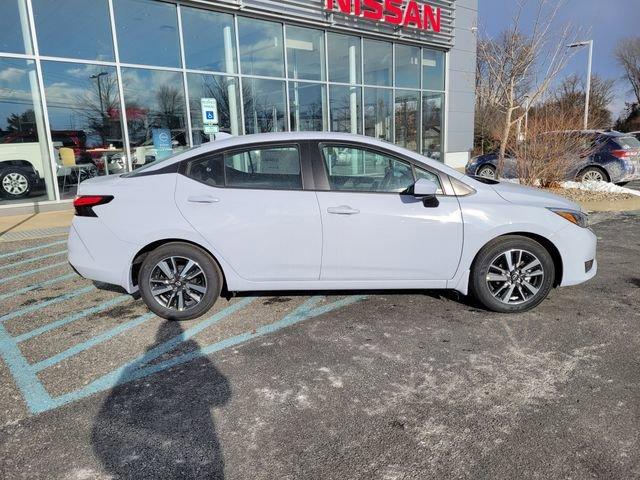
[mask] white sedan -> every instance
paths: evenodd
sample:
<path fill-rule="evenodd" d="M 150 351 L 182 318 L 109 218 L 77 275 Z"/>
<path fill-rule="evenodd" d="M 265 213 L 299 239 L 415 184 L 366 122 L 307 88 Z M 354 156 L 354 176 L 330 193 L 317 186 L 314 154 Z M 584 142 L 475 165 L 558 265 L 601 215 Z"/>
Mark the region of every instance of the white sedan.
<path fill-rule="evenodd" d="M 488 309 L 499 312 L 521 312 L 539 305 L 553 287 L 574 285 L 588 280 L 596 274 L 596 237 L 587 226 L 587 217 L 576 204 L 540 190 L 467 176 L 436 161 L 388 143 L 354 135 L 313 132 L 269 134 L 225 138 L 148 165 L 129 174 L 96 178 L 82 182 L 75 204 L 76 212 L 69 238 L 69 261 L 76 271 L 88 279 L 119 285 L 130 293 L 138 291 L 150 309 L 163 318 L 181 320 L 199 317 L 211 308 L 224 288 L 225 292 L 299 290 L 450 289 L 473 295 Z"/>

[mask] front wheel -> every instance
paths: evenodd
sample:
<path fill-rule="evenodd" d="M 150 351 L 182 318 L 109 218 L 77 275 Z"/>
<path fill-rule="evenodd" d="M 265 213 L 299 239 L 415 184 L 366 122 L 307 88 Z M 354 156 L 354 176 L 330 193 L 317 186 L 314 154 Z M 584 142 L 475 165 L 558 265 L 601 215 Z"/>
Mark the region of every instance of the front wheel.
<path fill-rule="evenodd" d="M 532 309 L 541 303 L 548 295 L 553 286 L 555 279 L 555 267 L 551 256 L 545 247 L 531 239 L 519 236 L 504 236 L 490 243 L 479 252 L 471 271 L 471 290 L 480 303 L 488 309 L 500 313 L 513 313 L 522 312 Z"/>
<path fill-rule="evenodd" d="M 206 313 L 214 304 L 219 297 L 222 286 L 222 274 L 215 260 L 203 250 L 190 244 L 175 242 L 166 244 L 152 251 L 144 260 L 141 267 L 138 280 L 141 295 L 148 308 L 161 317 L 170 320 L 188 320 L 196 318 Z"/>
<path fill-rule="evenodd" d="M 21 199 L 28 196 L 32 188 L 31 183 L 26 173 L 21 169 L 12 167 L 6 169 L 0 173 L 0 191 L 5 198 L 12 199 Z"/>

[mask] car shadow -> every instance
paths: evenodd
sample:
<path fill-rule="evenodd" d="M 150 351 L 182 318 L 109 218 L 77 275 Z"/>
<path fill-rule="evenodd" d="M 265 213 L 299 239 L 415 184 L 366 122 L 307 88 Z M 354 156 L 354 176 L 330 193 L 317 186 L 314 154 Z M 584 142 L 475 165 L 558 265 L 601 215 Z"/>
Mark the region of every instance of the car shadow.
<path fill-rule="evenodd" d="M 231 388 L 228 380 L 205 355 L 198 359 L 133 382 L 128 382 L 136 369 L 125 369 L 120 376 L 119 385 L 112 389 L 102 405 L 93 425 L 92 434 L 92 444 L 96 456 L 101 462 L 106 473 L 117 479 L 172 479 L 193 478 L 224 479 L 224 464 L 222 446 L 218 437 L 212 416 L 213 409 L 226 405 L 231 397 Z M 148 347 L 147 353 L 168 339 L 183 334 L 180 322 L 164 322 L 159 329 L 154 343 Z M 197 351 L 200 347 L 195 341 L 189 340 L 179 345 L 180 351 Z"/>

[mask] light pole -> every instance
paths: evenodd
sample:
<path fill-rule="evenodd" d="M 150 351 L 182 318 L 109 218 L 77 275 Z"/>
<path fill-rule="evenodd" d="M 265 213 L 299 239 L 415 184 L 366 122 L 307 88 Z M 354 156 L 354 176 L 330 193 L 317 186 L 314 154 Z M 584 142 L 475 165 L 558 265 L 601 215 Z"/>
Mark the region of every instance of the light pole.
<path fill-rule="evenodd" d="M 577 48 L 589 45 L 588 70 L 586 88 L 585 108 L 584 119 L 584 130 L 588 129 L 589 104 L 590 100 L 591 86 L 592 66 L 593 48 L 593 40 L 588 40 L 567 45 L 568 48 Z"/>
<path fill-rule="evenodd" d="M 104 104 L 102 92 L 101 77 L 109 75 L 109 73 L 103 70 L 102 72 L 92 75 L 88 78 L 97 80 L 98 91 L 100 106 L 100 113 L 101 121 L 102 125 L 100 134 L 101 134 L 103 144 L 106 144 L 105 125 L 106 121 L 104 110 Z M 108 175 L 108 161 L 105 157 L 104 164 L 105 175 Z"/>

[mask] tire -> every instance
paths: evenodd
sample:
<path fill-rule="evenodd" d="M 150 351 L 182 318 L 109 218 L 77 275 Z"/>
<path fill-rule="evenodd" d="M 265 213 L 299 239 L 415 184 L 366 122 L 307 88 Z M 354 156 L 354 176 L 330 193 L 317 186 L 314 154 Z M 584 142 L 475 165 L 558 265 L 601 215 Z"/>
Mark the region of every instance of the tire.
<path fill-rule="evenodd" d="M 579 182 L 596 181 L 601 181 L 608 182 L 610 181 L 607 173 L 602 169 L 598 167 L 588 167 L 583 170 L 579 174 L 577 179 Z"/>
<path fill-rule="evenodd" d="M 200 248 L 193 245 L 179 242 L 173 242 L 158 247 L 147 255 L 142 264 L 138 278 L 138 284 L 142 298 L 150 310 L 162 318 L 179 321 L 193 319 L 201 316 L 211 309 L 219 297 L 222 288 L 223 280 L 222 272 L 214 259 L 206 252 Z M 189 272 L 184 271 L 189 265 Z M 191 281 L 183 281 L 190 277 Z M 152 293 L 152 285 L 156 291 Z M 188 274 L 185 279 L 182 274 Z M 157 293 L 166 289 L 162 294 Z"/>
<path fill-rule="evenodd" d="M 555 267 L 552 257 L 545 247 L 533 240 L 522 236 L 513 235 L 501 237 L 487 244 L 478 254 L 474 262 L 471 272 L 470 286 L 471 292 L 480 303 L 489 310 L 500 313 L 516 313 L 528 311 L 536 307 L 546 298 L 553 287 L 555 280 Z M 506 254 L 510 252 L 513 268 L 509 273 Z M 521 267 L 533 266 L 526 271 Z M 532 274 L 527 277 L 526 272 Z M 490 281 L 489 276 L 495 279 Z"/>
<path fill-rule="evenodd" d="M 491 165 L 482 165 L 477 171 L 476 175 L 481 177 L 493 179 L 496 179 L 496 168 Z"/>
<path fill-rule="evenodd" d="M 0 174 L 0 192 L 3 197 L 10 199 L 21 199 L 27 197 L 31 191 L 33 187 L 28 175 L 23 169 L 15 167 L 10 167 L 3 170 Z"/>

